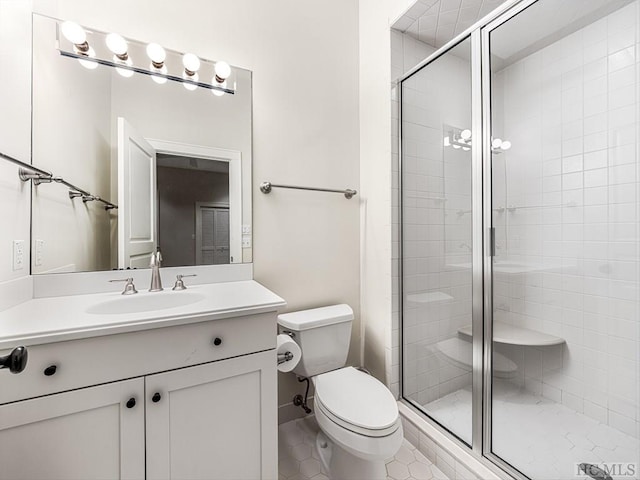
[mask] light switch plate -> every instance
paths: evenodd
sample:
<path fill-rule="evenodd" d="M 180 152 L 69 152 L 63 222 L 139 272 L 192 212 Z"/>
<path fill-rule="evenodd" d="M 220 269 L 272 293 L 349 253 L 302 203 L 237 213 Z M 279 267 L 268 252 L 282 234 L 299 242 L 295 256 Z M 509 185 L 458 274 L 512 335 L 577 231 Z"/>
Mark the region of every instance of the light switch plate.
<path fill-rule="evenodd" d="M 37 266 L 41 266 L 43 262 L 44 246 L 44 240 L 36 240 L 35 243 L 35 265 Z"/>
<path fill-rule="evenodd" d="M 242 228 L 242 234 L 244 235 L 251 234 L 251 225 L 243 225 Z"/>
<path fill-rule="evenodd" d="M 24 268 L 24 240 L 13 240 L 13 271 L 19 270 Z"/>

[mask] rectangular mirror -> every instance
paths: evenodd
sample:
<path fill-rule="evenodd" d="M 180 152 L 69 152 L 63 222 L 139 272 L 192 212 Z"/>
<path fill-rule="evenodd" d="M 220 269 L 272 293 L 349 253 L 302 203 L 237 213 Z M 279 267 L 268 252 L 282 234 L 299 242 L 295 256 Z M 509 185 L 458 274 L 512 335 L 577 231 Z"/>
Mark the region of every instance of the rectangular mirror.
<path fill-rule="evenodd" d="M 51 182 L 33 186 L 32 209 L 32 273 L 59 273 L 148 267 L 150 254 L 160 248 L 164 267 L 252 262 L 251 236 L 252 76 L 250 71 L 234 67 L 236 93 L 216 95 L 210 90 L 161 79 L 138 73 L 123 76 L 118 69 L 63 56 L 57 48 L 57 20 L 34 14 L 33 23 L 32 142 L 33 164 L 93 195 L 81 195 L 61 183 Z M 115 204 L 117 208 L 105 209 L 105 204 L 91 197 L 98 197 Z"/>

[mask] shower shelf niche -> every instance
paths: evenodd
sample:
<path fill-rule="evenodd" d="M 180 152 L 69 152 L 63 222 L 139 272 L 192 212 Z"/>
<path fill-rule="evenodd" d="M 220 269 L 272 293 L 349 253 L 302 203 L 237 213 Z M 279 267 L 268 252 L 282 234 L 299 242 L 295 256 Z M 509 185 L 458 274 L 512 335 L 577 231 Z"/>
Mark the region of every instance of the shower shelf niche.
<path fill-rule="evenodd" d="M 523 328 L 500 322 L 494 322 L 493 327 L 493 342 L 502 344 L 526 346 L 546 346 L 559 345 L 565 343 L 564 339 L 556 336 L 528 329 Z M 472 326 L 468 325 L 457 330 L 461 335 L 471 337 L 472 335 Z"/>

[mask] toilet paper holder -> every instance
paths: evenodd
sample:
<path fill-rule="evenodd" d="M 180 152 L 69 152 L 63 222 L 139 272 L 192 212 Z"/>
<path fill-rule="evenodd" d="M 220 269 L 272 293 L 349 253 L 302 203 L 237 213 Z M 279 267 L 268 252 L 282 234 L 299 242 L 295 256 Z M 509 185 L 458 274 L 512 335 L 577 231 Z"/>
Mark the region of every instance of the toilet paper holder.
<path fill-rule="evenodd" d="M 291 352 L 287 351 L 287 352 L 277 354 L 277 364 L 279 365 L 288 361 L 293 360 L 294 356 Z"/>

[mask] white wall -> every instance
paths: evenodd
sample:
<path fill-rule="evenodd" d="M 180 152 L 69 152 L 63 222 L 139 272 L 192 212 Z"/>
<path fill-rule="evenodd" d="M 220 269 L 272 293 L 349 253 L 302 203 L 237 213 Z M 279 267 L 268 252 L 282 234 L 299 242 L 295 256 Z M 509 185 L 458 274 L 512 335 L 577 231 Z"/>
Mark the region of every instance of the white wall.
<path fill-rule="evenodd" d="M 356 1 L 331 0 L 317 4 L 288 0 L 266 2 L 245 0 L 230 2 L 194 0 L 179 2 L 131 1 L 121 0 L 99 3 L 74 0 L 39 2 L 37 10 L 133 38 L 154 41 L 180 51 L 192 51 L 206 58 L 223 59 L 253 71 L 253 190 L 254 278 L 287 300 L 289 311 L 342 302 L 352 305 L 356 314 L 349 363 L 360 364 L 360 196 L 350 201 L 339 195 L 274 189 L 269 196 L 259 193 L 259 183 L 267 181 L 326 187 L 360 189 L 359 146 L 358 10 Z M 21 116 L 12 120 L 8 130 L 2 130 L 2 142 L 6 137 L 24 138 L 13 151 L 28 158 L 29 136 L 28 94 L 29 76 L 20 70 L 21 79 L 0 77 L 15 87 L 11 94 L 18 99 L 24 91 Z M 2 190 L 13 206 L 4 213 L 3 219 L 15 220 L 15 196 L 19 197 L 28 211 L 27 195 L 18 193 L 20 185 L 13 181 Z M 302 388 L 291 375 L 280 375 L 280 402 L 285 403 Z M 3 254 L 0 279 L 14 275 L 8 267 L 7 256 Z M 24 215 L 17 233 L 28 239 L 28 215 Z M 2 45 L 16 45 L 13 41 Z"/>
<path fill-rule="evenodd" d="M 31 105 L 31 73 L 30 62 L 25 61 L 24 53 L 31 50 L 31 1 L 0 0 L 0 79 L 0 104 L 2 108 L 0 115 L 0 151 L 11 156 L 28 163 L 31 156 L 30 128 Z M 0 283 L 29 275 L 30 209 L 30 184 L 21 182 L 18 178 L 18 167 L 0 160 L 0 216 L 2 223 L 0 230 Z M 13 271 L 13 240 L 25 240 L 24 269 Z M 24 46 L 24 50 L 15 48 L 16 44 Z"/>
<path fill-rule="evenodd" d="M 390 195 L 391 177 L 388 165 L 390 150 L 388 139 L 390 128 L 390 106 L 388 98 L 390 75 L 389 57 L 390 53 L 389 24 L 388 14 L 378 3 L 359 1 L 360 29 L 360 127 L 361 231 L 361 298 L 363 325 L 363 363 L 376 377 L 390 385 L 391 380 L 386 369 L 386 358 L 390 355 L 391 335 L 391 265 L 389 261 L 391 253 L 391 234 Z"/>

